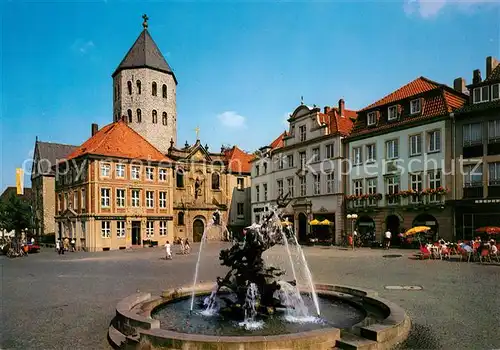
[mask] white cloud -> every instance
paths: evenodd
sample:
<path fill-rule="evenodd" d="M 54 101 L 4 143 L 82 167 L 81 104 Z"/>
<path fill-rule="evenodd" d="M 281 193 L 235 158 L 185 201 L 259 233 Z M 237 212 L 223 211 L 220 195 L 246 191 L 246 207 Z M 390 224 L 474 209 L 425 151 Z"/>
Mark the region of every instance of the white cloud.
<path fill-rule="evenodd" d="M 72 45 L 71 48 L 73 51 L 83 55 L 86 54 L 95 47 L 95 45 L 92 40 L 85 41 L 81 39 L 77 39 Z"/>
<path fill-rule="evenodd" d="M 437 16 L 445 6 L 454 6 L 465 12 L 469 12 L 473 10 L 474 5 L 491 4 L 498 4 L 500 0 L 405 0 L 403 8 L 406 14 L 409 15 L 417 14 L 423 18 L 432 18 Z"/>
<path fill-rule="evenodd" d="M 246 127 L 246 119 L 244 116 L 240 115 L 233 111 L 227 111 L 218 115 L 217 118 L 222 125 L 228 128 L 237 129 L 247 128 Z"/>

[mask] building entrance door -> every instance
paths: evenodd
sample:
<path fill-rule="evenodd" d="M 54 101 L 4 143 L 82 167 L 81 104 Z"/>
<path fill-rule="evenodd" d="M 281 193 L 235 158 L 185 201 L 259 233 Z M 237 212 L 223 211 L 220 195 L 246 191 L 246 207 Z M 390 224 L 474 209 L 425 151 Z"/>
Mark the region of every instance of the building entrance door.
<path fill-rule="evenodd" d="M 141 243 L 141 222 L 139 221 L 132 221 L 132 232 L 131 230 L 132 238 L 132 245 L 140 245 Z"/>
<path fill-rule="evenodd" d="M 304 243 L 307 241 L 307 218 L 305 214 L 301 213 L 298 216 L 298 236 L 299 242 Z"/>
<path fill-rule="evenodd" d="M 204 224 L 202 220 L 200 219 L 195 219 L 193 223 L 193 241 L 196 242 L 201 242 L 203 236 L 204 228 Z"/>

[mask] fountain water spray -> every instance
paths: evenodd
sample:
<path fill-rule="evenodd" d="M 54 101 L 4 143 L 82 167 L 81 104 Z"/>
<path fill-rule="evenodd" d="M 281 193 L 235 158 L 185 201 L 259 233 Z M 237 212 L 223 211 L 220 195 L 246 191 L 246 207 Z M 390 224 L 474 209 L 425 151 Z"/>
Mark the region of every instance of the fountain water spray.
<path fill-rule="evenodd" d="M 211 293 L 211 295 L 205 298 L 203 303 L 205 307 L 205 310 L 204 310 L 200 313 L 205 316 L 210 316 L 215 315 L 218 309 L 218 305 L 216 300 L 216 296 L 217 290 L 215 287 L 214 289 Z"/>
<path fill-rule="evenodd" d="M 257 304 L 259 296 L 257 285 L 254 283 L 250 283 L 247 289 L 246 297 L 244 306 L 245 316 L 244 321 L 239 323 L 239 325 L 244 327 L 248 330 L 257 329 L 263 325 L 263 321 L 256 321 L 255 318 L 257 314 Z"/>
<path fill-rule="evenodd" d="M 200 246 L 198 253 L 197 261 L 195 271 L 193 285 L 192 289 L 191 298 L 190 311 L 192 311 L 194 306 L 195 291 L 196 283 L 197 283 L 199 267 L 201 255 L 203 248 L 204 243 L 206 240 L 206 235 L 209 230 L 212 226 L 214 221 L 210 221 L 204 231 L 201 239 Z"/>

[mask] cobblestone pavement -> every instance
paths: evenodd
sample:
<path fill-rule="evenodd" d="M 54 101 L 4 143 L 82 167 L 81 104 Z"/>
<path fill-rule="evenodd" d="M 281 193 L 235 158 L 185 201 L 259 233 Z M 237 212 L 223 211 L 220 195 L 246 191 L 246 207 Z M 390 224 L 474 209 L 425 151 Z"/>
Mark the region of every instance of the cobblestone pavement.
<path fill-rule="evenodd" d="M 194 245 L 192 254 L 185 256 L 176 254 L 171 261 L 162 260 L 163 251 L 159 248 L 93 253 L 67 253 L 61 257 L 49 249 L 25 258 L 10 259 L 0 256 L 1 271 L 1 304 L 0 349 L 110 349 L 106 339 L 107 326 L 114 315 L 114 308 L 119 300 L 137 291 L 159 292 L 163 289 L 192 283 L 198 245 Z M 500 349 L 500 266 L 442 261 L 418 261 L 407 258 L 414 252 L 407 250 L 374 250 L 370 249 L 344 250 L 333 247 L 304 247 L 315 282 L 343 284 L 376 290 L 381 297 L 391 300 L 406 309 L 413 321 L 411 337 L 398 348 L 406 349 Z M 218 252 L 223 244 L 211 243 L 203 253 L 199 281 L 208 281 L 225 272 L 218 263 Z M 281 246 L 268 251 L 266 257 L 269 262 L 287 269 L 288 259 Z M 387 286 L 421 286 L 422 290 L 411 291 L 385 288 Z M 400 257 L 384 257 L 384 255 L 403 255 Z"/>

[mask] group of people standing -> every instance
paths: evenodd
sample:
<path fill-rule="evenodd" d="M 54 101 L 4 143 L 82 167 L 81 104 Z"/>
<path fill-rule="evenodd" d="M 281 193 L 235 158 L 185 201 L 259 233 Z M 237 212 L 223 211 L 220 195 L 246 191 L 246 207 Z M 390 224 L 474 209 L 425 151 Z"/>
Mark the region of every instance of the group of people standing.
<path fill-rule="evenodd" d="M 186 239 L 180 239 L 180 254 L 185 255 L 190 253 L 191 247 L 190 249 L 190 244 L 188 238 L 184 238 Z M 165 245 L 166 260 L 171 260 L 172 258 L 172 251 L 170 241 L 169 243 L 168 239 Z"/>
<path fill-rule="evenodd" d="M 65 251 L 69 251 L 74 252 L 76 251 L 76 242 L 74 238 L 71 239 L 71 240 L 67 237 L 66 237 L 62 239 L 58 239 L 56 242 L 56 251 L 57 251 L 59 255 L 64 254 Z"/>

